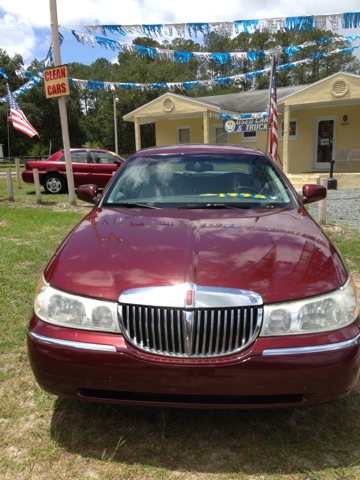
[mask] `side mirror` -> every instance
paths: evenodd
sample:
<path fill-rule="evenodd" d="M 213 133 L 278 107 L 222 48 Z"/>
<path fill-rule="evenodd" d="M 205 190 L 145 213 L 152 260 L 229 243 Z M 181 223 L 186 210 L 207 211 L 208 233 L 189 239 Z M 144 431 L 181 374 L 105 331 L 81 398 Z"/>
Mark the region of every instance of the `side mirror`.
<path fill-rule="evenodd" d="M 313 184 L 307 184 L 303 186 L 303 196 L 301 200 L 303 204 L 307 204 L 317 202 L 326 198 L 327 194 L 327 190 L 324 186 Z"/>
<path fill-rule="evenodd" d="M 78 187 L 77 190 L 77 198 L 86 202 L 96 204 L 98 199 L 97 194 L 97 186 L 93 184 L 88 184 L 90 185 L 83 185 Z"/>
<path fill-rule="evenodd" d="M 114 164 L 118 166 L 118 167 L 122 165 L 122 163 L 117 159 L 115 159 L 114 162 Z"/>

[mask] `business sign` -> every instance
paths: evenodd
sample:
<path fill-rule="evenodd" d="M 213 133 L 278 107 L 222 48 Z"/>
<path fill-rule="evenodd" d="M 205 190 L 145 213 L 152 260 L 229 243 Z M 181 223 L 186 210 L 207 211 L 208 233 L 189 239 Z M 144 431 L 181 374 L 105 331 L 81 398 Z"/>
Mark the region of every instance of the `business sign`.
<path fill-rule="evenodd" d="M 67 72 L 67 65 L 63 65 L 55 67 L 44 70 L 44 78 L 46 98 L 54 98 L 62 96 L 66 96 L 70 95 L 70 91 Z"/>
<path fill-rule="evenodd" d="M 223 120 L 223 133 L 249 132 L 264 131 L 269 129 L 269 117 L 258 117 L 260 118 L 236 119 Z"/>

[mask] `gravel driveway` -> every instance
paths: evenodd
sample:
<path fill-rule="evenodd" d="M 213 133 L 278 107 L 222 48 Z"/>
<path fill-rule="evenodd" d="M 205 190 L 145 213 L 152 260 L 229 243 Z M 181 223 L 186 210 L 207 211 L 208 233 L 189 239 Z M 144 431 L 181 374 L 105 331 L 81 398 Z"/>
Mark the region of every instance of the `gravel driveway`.
<path fill-rule="evenodd" d="M 343 189 L 341 190 L 328 190 L 327 195 L 327 223 L 340 224 L 347 225 L 352 228 L 360 229 L 360 189 Z M 318 222 L 318 218 L 319 202 L 310 205 L 310 213 Z"/>

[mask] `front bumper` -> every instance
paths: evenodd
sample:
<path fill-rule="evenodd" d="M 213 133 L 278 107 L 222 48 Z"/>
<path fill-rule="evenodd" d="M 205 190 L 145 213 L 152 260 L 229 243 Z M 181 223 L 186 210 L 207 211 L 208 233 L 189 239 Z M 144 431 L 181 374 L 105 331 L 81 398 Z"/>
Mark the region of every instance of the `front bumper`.
<path fill-rule="evenodd" d="M 43 322 L 34 316 L 30 323 L 28 334 L 28 348 L 31 365 L 37 381 L 44 390 L 63 397 L 114 403 L 197 408 L 239 408 L 278 407 L 317 404 L 344 398 L 356 383 L 360 366 L 360 330 L 358 322 L 340 330 L 322 334 L 290 337 L 259 338 L 246 350 L 235 355 L 208 359 L 181 359 L 157 356 L 143 352 L 126 343 L 122 335 L 91 332 L 57 327 Z"/>

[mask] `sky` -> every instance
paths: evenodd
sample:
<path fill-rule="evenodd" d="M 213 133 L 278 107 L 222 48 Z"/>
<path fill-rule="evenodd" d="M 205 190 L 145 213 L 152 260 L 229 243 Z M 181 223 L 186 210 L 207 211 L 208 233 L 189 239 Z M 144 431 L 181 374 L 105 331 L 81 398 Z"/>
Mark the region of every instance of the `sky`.
<path fill-rule="evenodd" d="M 226 2 L 198 0 L 125 0 L 57 0 L 58 22 L 60 26 L 88 33 L 83 24 L 103 24 L 114 25 L 181 23 L 244 20 L 290 16 L 317 15 L 360 11 L 360 0 L 316 0 L 289 1 L 285 0 L 236 0 L 232 2 Z M 32 3 L 28 0 L 0 0 L 0 48 L 4 49 L 12 57 L 16 52 L 22 55 L 27 66 L 33 59 L 44 60 L 52 41 L 51 36 L 49 0 L 36 0 Z M 102 48 L 98 45 L 92 47 L 78 43 L 70 31 L 64 28 L 59 28 L 65 39 L 61 48 L 61 64 L 72 62 L 90 64 L 100 57 L 104 57 L 111 61 L 116 61 L 117 53 Z M 133 37 L 116 35 L 108 38 L 131 43 Z M 360 34 L 360 26 L 354 29 L 337 32 L 346 35 Z M 98 31 L 97 36 L 103 35 Z"/>

